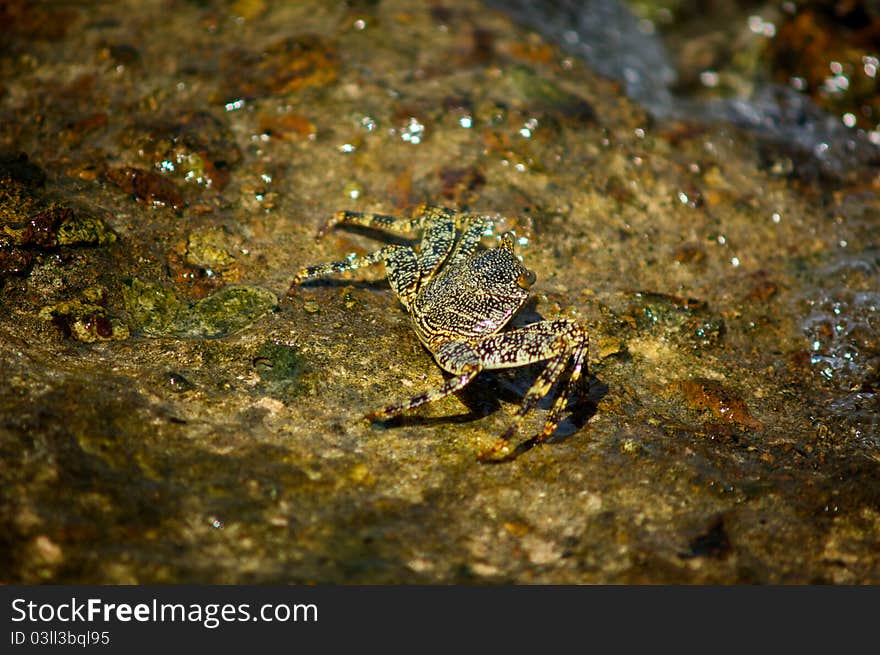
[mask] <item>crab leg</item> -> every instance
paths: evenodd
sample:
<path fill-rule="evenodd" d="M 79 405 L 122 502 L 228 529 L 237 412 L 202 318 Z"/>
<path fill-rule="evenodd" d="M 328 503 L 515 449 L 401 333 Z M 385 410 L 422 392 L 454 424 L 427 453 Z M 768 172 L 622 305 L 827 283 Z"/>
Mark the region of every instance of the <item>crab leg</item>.
<path fill-rule="evenodd" d="M 429 279 L 440 267 L 449 255 L 455 243 L 456 228 L 454 214 L 438 208 L 427 208 L 422 216 L 426 222 L 418 253 L 419 268 L 423 280 Z"/>
<path fill-rule="evenodd" d="M 342 211 L 335 213 L 319 230 L 315 237 L 320 238 L 336 225 L 344 224 L 361 226 L 398 233 L 409 234 L 417 231 L 438 218 L 451 215 L 450 211 L 438 207 L 422 205 L 414 213 L 412 218 L 399 218 L 379 213 Z"/>
<path fill-rule="evenodd" d="M 486 231 L 487 225 L 491 223 L 491 219 L 481 216 L 461 214 L 461 224 L 458 226 L 462 231 L 461 235 L 449 263 L 452 265 L 459 263 L 474 252 L 479 245 Z"/>
<path fill-rule="evenodd" d="M 559 423 L 561 413 L 582 375 L 588 344 L 588 339 L 585 333 L 583 340 L 577 343 L 571 355 L 573 361 L 572 368 L 564 387 L 559 393 L 546 420 L 544 428 L 536 438 L 537 441 L 542 441 L 549 437 L 555 430 Z"/>
<path fill-rule="evenodd" d="M 484 454 L 480 459 L 495 459 L 510 452 L 508 442 L 517 432 L 524 418 L 563 376 L 570 361 L 573 361 L 563 389 L 559 393 L 548 415 L 542 432 L 530 441 L 537 443 L 551 436 L 558 426 L 561 414 L 576 383 L 581 377 L 588 339 L 582 327 L 575 322 L 566 320 L 545 321 L 483 339 L 476 345 L 482 365 L 486 370 L 517 367 L 546 360 L 547 364 L 526 394 L 512 424 L 491 450 Z"/>
<path fill-rule="evenodd" d="M 453 250 L 455 246 L 453 261 L 457 262 L 469 255 L 478 247 L 490 219 L 423 204 L 414 213 L 413 218 L 403 219 L 377 213 L 342 211 L 335 214 L 320 228 L 316 236 L 320 238 L 335 226 L 340 224 L 355 225 L 399 233 L 408 234 L 424 230 L 419 249 L 419 268 L 423 277 L 429 277 L 435 273 Z M 456 245 L 455 241 L 456 230 L 462 230 L 461 237 Z"/>
<path fill-rule="evenodd" d="M 374 252 L 360 257 L 353 255 L 344 260 L 303 268 L 295 274 L 291 285 L 291 289 L 307 280 L 353 270 L 381 262 L 385 263 L 388 274 L 389 283 L 404 305 L 408 307 L 417 290 L 419 278 L 419 267 L 415 254 L 410 248 L 397 245 L 385 246 Z"/>
<path fill-rule="evenodd" d="M 401 414 L 425 404 L 441 399 L 464 388 L 480 371 L 478 365 L 469 365 L 461 372 L 446 381 L 442 386 L 415 396 L 402 403 L 389 405 L 368 414 L 364 417 L 370 420 L 385 419 Z"/>
<path fill-rule="evenodd" d="M 427 403 L 441 399 L 464 388 L 481 370 L 511 368 L 548 360 L 547 365 L 527 392 L 512 425 L 483 459 L 494 459 L 509 453 L 508 441 L 516 434 L 524 418 L 564 375 L 570 362 L 572 362 L 565 384 L 551 408 L 542 431 L 533 441 L 539 442 L 549 437 L 558 426 L 563 409 L 582 373 L 589 338 L 578 323 L 567 320 L 556 320 L 537 323 L 515 330 L 486 337 L 473 345 L 463 342 L 449 342 L 438 349 L 436 356 L 439 366 L 456 375 L 439 388 L 422 393 L 402 403 L 390 405 L 366 415 L 369 420 L 387 418 L 403 413 Z"/>

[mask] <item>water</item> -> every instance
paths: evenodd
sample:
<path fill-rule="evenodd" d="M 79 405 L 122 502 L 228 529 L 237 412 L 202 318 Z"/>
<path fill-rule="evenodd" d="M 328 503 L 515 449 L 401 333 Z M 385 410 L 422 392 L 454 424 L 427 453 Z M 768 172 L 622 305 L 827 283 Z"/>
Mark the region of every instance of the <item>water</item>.
<path fill-rule="evenodd" d="M 729 124 L 748 130 L 769 143 L 791 147 L 808 158 L 821 174 L 833 177 L 845 176 L 852 168 L 880 162 L 880 132 L 852 128 L 856 117 L 850 112 L 841 117 L 824 112 L 805 94 L 792 87 L 758 80 L 748 93 L 702 100 L 689 93 L 676 93 L 675 86 L 680 76 L 668 48 L 652 21 L 637 18 L 624 4 L 613 0 L 552 0 L 537 3 L 526 0 L 487 0 L 488 4 L 501 10 L 587 63 L 600 74 L 621 82 L 626 94 L 658 118 Z M 755 15 L 747 17 L 749 29 L 767 39 L 775 35 L 775 26 Z M 707 69 L 701 78 L 705 86 L 717 86 L 718 73 Z M 706 26 L 711 25 L 712 16 L 705 16 Z"/>

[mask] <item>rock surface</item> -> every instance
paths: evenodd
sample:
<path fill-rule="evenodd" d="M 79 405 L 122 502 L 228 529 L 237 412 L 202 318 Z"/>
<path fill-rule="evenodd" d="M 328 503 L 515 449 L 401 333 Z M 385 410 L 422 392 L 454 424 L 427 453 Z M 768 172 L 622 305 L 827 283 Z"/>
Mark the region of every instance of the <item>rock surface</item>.
<path fill-rule="evenodd" d="M 306 583 L 880 583 L 880 350 L 877 224 L 879 179 L 869 164 L 831 180 L 779 167 L 787 151 L 731 126 L 655 120 L 582 63 L 477 2 L 120 3 L 57 5 L 8 2 L 0 45 L 0 371 L 0 581 L 7 583 Z M 337 229 L 315 243 L 317 228 L 340 208 L 405 214 L 425 200 L 499 216 L 499 229 L 517 229 L 523 260 L 539 276 L 529 316 L 577 318 L 591 333 L 590 375 L 583 396 L 550 442 L 502 465 L 482 465 L 475 458 L 504 431 L 538 368 L 481 376 L 462 393 L 387 424 L 367 424 L 364 413 L 440 384 L 443 375 L 420 345 L 378 268 L 284 294 L 298 268 L 377 248 L 374 235 Z M 527 426 L 539 430 L 546 402 Z"/>

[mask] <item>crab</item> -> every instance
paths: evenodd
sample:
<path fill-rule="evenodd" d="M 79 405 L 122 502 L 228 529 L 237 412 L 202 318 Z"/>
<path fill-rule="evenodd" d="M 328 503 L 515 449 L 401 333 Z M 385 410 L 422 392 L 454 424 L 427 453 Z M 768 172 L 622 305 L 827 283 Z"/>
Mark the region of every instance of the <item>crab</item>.
<path fill-rule="evenodd" d="M 355 225 L 398 234 L 422 234 L 418 248 L 402 245 L 387 245 L 369 254 L 300 269 L 293 278 L 290 294 L 307 281 L 384 262 L 388 284 L 408 313 L 418 339 L 450 377 L 440 386 L 369 413 L 365 418 L 372 421 L 389 419 L 462 390 L 482 371 L 520 367 L 544 361 L 548 362 L 526 393 L 511 426 L 493 445 L 477 457 L 484 461 L 504 461 L 546 440 L 557 430 L 563 411 L 584 373 L 589 342 L 585 329 L 576 320 L 545 320 L 503 331 L 526 301 L 537 276 L 522 264 L 514 251 L 515 234 L 504 232 L 496 248 L 481 248 L 482 239 L 495 226 L 492 218 L 434 206 L 422 206 L 407 220 L 382 214 L 345 211 L 336 213 L 318 232 L 317 239 L 336 225 Z M 525 418 L 556 384 L 557 392 L 541 432 L 514 448 L 511 443 Z"/>

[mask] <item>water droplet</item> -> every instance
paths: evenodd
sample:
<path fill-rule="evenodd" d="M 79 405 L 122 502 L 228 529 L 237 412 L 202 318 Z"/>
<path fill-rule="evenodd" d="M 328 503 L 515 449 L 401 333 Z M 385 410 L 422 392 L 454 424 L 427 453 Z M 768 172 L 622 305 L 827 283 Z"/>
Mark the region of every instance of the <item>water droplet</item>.
<path fill-rule="evenodd" d="M 245 103 L 245 99 L 238 99 L 227 103 L 226 103 L 224 107 L 227 112 L 235 111 L 240 109 L 244 107 Z"/>
<path fill-rule="evenodd" d="M 766 21 L 761 17 L 757 15 L 752 15 L 748 17 L 748 26 L 751 31 L 756 34 L 771 38 L 775 36 L 776 32 L 775 24 L 769 21 Z"/>
<path fill-rule="evenodd" d="M 418 121 L 415 117 L 410 117 L 405 127 L 401 132 L 401 139 L 404 141 L 415 145 L 419 144 L 424 136 L 425 126 Z"/>
<path fill-rule="evenodd" d="M 805 78 L 797 76 L 790 77 L 789 83 L 791 87 L 798 91 L 804 91 L 807 87 L 807 82 Z"/>

